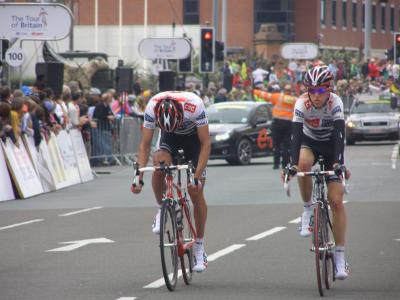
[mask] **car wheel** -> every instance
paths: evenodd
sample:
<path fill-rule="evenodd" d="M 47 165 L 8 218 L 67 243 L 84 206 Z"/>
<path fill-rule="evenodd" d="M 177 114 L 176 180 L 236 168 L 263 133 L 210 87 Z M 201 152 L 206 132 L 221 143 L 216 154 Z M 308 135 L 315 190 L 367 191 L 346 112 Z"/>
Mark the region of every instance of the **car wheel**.
<path fill-rule="evenodd" d="M 355 140 L 349 137 L 346 137 L 346 145 L 354 145 L 355 144 Z"/>
<path fill-rule="evenodd" d="M 236 161 L 237 159 L 238 164 L 243 165 L 247 165 L 250 163 L 252 154 L 252 148 L 251 143 L 247 138 L 240 140 L 237 146 L 237 148 L 236 152 L 237 156 Z"/>

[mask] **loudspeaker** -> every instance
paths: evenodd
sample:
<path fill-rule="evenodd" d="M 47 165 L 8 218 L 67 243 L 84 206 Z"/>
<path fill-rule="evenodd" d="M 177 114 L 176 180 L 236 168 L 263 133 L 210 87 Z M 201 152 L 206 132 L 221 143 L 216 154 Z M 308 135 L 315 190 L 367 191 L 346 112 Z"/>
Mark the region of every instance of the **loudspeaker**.
<path fill-rule="evenodd" d="M 161 92 L 166 91 L 170 91 L 175 90 L 176 86 L 175 79 L 175 75 L 176 75 L 174 71 L 160 71 L 159 74 L 159 91 Z"/>
<path fill-rule="evenodd" d="M 37 63 L 35 67 L 36 75 L 36 80 L 44 83 L 46 87 L 51 88 L 55 94 L 61 95 L 63 90 L 64 72 L 64 64 L 60 62 L 45 62 L 41 63 Z"/>
<path fill-rule="evenodd" d="M 125 92 L 132 93 L 133 87 L 133 70 L 132 68 L 124 67 L 120 67 L 116 68 L 115 78 L 116 82 L 116 91 L 119 92 Z"/>

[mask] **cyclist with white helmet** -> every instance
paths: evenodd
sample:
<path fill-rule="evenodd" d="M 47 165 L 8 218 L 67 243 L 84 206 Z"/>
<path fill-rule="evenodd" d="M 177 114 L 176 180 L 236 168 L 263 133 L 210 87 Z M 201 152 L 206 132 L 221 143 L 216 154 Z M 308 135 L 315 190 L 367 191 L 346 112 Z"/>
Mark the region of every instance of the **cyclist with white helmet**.
<path fill-rule="evenodd" d="M 344 252 L 346 227 L 346 214 L 343 202 L 344 190 L 341 181 L 344 159 L 344 148 L 345 126 L 342 100 L 339 96 L 331 92 L 331 83 L 333 76 L 327 66 L 315 66 L 306 73 L 303 80 L 308 92 L 300 96 L 295 105 L 292 127 L 292 162 L 289 174 L 293 176 L 298 171 L 305 172 L 310 171 L 320 155 L 324 157 L 325 170 L 335 170 L 336 175 L 327 178 L 328 198 L 332 212 L 333 230 L 336 246 L 335 250 L 336 274 L 336 279 L 345 279 L 348 275 Z M 300 236 L 307 237 L 311 235 L 311 224 L 313 212 L 312 203 L 312 177 L 298 177 L 298 183 L 304 206 L 301 221 Z"/>
<path fill-rule="evenodd" d="M 183 149 L 187 161 L 191 160 L 195 167 L 194 179 L 197 184 L 188 186 L 188 191 L 193 203 L 194 211 L 194 215 L 197 237 L 194 247 L 194 263 L 193 270 L 199 272 L 204 271 L 207 266 L 207 258 L 204 248 L 204 238 L 205 226 L 207 215 L 207 206 L 204 196 L 203 189 L 205 182 L 205 171 L 211 147 L 209 134 L 208 121 L 202 99 L 193 93 L 187 92 L 169 91 L 159 93 L 150 99 L 145 109 L 144 122 L 144 126 L 139 151 L 138 163 L 140 168 L 147 165 L 154 131 L 157 125 L 161 130 L 161 136 L 159 148 L 154 154 L 153 159 L 154 164 L 158 165 L 160 161 L 164 161 L 168 165 L 173 164 L 173 159 L 177 154 L 179 149 Z M 164 172 L 153 172 L 152 185 L 155 196 L 158 203 L 161 207 L 162 196 L 165 189 Z M 160 229 L 160 207 L 153 223 L 153 232 L 159 235 Z M 132 190 L 135 194 L 140 193 L 143 185 L 143 172 L 139 176 L 139 185 L 135 186 Z"/>

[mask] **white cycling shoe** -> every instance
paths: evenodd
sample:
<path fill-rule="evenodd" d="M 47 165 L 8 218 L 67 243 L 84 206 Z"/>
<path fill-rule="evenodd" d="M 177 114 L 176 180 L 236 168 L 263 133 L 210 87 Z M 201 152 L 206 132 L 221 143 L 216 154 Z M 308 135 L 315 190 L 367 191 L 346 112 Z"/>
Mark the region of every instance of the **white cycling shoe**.
<path fill-rule="evenodd" d="M 302 237 L 307 237 L 311 236 L 312 230 L 312 222 L 313 212 L 311 211 L 305 211 L 302 213 L 301 220 L 301 225 L 299 228 L 299 232 Z"/>
<path fill-rule="evenodd" d="M 343 280 L 347 278 L 349 275 L 349 267 L 347 263 L 345 261 L 344 263 L 340 263 L 336 265 L 336 267 L 335 278 L 339 280 Z"/>
<path fill-rule="evenodd" d="M 193 261 L 193 271 L 198 272 L 202 272 L 208 267 L 207 256 L 204 250 L 204 248 L 203 244 L 198 244 L 200 243 L 195 242 L 193 249 L 194 254 Z"/>
<path fill-rule="evenodd" d="M 160 234 L 160 222 L 161 210 L 159 209 L 155 217 L 154 218 L 152 226 L 152 232 L 156 234 Z"/>

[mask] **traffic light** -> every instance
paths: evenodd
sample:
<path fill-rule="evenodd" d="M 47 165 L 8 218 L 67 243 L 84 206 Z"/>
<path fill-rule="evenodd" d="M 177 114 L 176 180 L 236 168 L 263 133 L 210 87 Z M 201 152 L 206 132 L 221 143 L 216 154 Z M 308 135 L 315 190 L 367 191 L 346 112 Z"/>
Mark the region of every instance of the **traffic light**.
<path fill-rule="evenodd" d="M 392 46 L 393 47 L 389 48 L 385 51 L 386 59 L 389 60 L 393 60 L 394 58 L 394 47 Z"/>
<path fill-rule="evenodd" d="M 200 30 L 201 35 L 200 40 L 200 73 L 210 73 L 214 72 L 214 28 L 210 27 L 205 27 Z"/>
<path fill-rule="evenodd" d="M 216 57 L 216 61 L 224 61 L 224 47 L 225 47 L 223 42 L 221 41 L 215 41 L 215 47 Z"/>
<path fill-rule="evenodd" d="M 396 32 L 395 34 L 394 32 L 394 62 L 395 64 L 399 64 L 400 62 L 400 32 Z"/>

